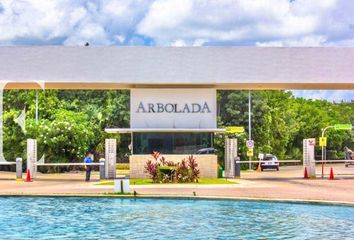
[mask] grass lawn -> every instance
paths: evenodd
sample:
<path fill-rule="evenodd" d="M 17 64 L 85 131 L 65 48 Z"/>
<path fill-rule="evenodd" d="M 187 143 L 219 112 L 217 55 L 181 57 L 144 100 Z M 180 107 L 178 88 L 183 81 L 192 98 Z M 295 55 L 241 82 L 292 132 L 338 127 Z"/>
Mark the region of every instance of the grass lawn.
<path fill-rule="evenodd" d="M 237 182 L 228 181 L 228 180 L 221 178 L 202 178 L 198 180 L 198 183 L 178 183 L 181 184 L 237 184 Z M 164 184 L 175 184 L 173 183 L 153 183 L 151 179 L 130 179 L 130 184 L 133 185 L 142 185 L 157 184 L 155 185 Z M 114 182 L 112 181 L 109 181 L 105 182 L 99 183 L 96 185 L 114 185 Z"/>

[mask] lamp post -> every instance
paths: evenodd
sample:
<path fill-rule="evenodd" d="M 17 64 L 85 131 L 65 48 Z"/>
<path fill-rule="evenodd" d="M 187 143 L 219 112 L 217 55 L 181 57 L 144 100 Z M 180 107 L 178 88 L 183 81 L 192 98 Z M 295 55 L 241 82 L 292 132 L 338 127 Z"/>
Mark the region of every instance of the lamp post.
<path fill-rule="evenodd" d="M 322 152 L 321 156 L 322 162 L 322 173 L 321 177 L 324 178 L 324 161 L 326 157 L 325 156 L 325 148 L 326 150 L 325 146 L 320 147 L 322 148 Z M 321 137 L 324 138 L 325 132 L 326 130 L 330 128 L 334 128 L 336 126 L 328 126 L 326 127 L 321 129 L 322 133 Z"/>
<path fill-rule="evenodd" d="M 36 125 L 38 125 L 38 90 L 36 90 L 36 116 L 35 117 Z"/>
<path fill-rule="evenodd" d="M 248 100 L 248 119 L 249 127 L 248 125 L 249 140 L 252 140 L 252 135 L 251 137 L 252 132 L 251 127 L 252 129 L 251 120 L 251 92 L 249 89 Z M 249 156 L 249 170 L 251 170 L 251 158 L 253 157 Z"/>

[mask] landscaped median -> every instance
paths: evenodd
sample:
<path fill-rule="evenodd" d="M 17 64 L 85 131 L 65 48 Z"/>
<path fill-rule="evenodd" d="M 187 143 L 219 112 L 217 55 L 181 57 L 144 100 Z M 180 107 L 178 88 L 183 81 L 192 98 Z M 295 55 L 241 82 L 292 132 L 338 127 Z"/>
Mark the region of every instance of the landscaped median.
<path fill-rule="evenodd" d="M 236 182 L 221 178 L 200 178 L 202 179 L 198 179 L 198 182 L 180 183 L 154 183 L 152 179 L 130 179 L 130 185 L 155 185 L 167 185 L 176 184 L 180 185 L 185 184 L 211 184 L 209 185 L 215 184 L 219 184 L 217 185 L 224 184 L 239 184 Z M 112 181 L 104 181 L 106 182 L 102 182 L 95 184 L 98 185 L 114 185 L 114 182 Z"/>

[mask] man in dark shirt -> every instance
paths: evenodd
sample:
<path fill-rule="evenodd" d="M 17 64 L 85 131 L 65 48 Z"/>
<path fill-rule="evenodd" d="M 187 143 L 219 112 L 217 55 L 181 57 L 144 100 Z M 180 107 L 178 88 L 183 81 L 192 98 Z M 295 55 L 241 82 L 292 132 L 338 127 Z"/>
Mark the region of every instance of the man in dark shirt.
<path fill-rule="evenodd" d="M 92 169 L 92 165 L 86 165 L 86 163 L 93 163 L 93 154 L 91 153 L 87 153 L 85 158 L 84 161 L 85 165 L 86 175 L 85 181 L 88 181 L 86 182 L 90 181 L 90 176 Z"/>

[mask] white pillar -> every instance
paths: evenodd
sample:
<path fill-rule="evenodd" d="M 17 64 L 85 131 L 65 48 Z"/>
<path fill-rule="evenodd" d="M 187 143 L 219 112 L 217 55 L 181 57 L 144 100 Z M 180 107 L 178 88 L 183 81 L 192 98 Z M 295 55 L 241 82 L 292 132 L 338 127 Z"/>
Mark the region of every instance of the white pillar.
<path fill-rule="evenodd" d="M 117 143 L 116 139 L 105 139 L 105 161 L 106 159 L 105 166 L 105 177 L 108 179 L 112 179 L 116 178 L 116 159 Z"/>
<path fill-rule="evenodd" d="M 16 181 L 22 181 L 22 169 L 23 171 L 22 167 L 24 165 L 22 165 L 23 163 L 22 158 L 18 158 L 20 157 L 16 158 Z"/>
<path fill-rule="evenodd" d="M 235 177 L 235 159 L 237 156 L 237 139 L 232 139 L 226 138 L 225 141 L 225 177 L 231 178 Z"/>
<path fill-rule="evenodd" d="M 311 138 L 309 139 L 304 139 L 303 142 L 303 166 L 305 170 L 305 166 L 306 167 L 308 175 L 311 178 L 316 178 L 315 158 L 315 145 L 316 141 L 315 138 Z"/>
<path fill-rule="evenodd" d="M 27 171 L 26 171 L 27 173 L 29 169 L 30 171 L 31 176 L 33 179 L 36 175 L 37 169 L 37 167 L 35 163 L 37 162 L 37 141 L 34 139 L 27 139 Z"/>
<path fill-rule="evenodd" d="M 7 162 L 3 154 L 3 90 L 6 84 L 6 82 L 0 82 L 0 162 Z"/>

